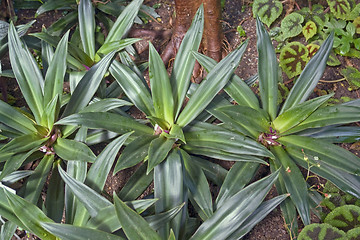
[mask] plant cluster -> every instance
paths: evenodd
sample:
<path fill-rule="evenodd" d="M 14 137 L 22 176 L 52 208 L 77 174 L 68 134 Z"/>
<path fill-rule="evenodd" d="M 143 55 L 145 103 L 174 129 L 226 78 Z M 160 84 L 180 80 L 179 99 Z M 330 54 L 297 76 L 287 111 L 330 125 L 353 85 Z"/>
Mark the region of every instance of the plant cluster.
<path fill-rule="evenodd" d="M 300 74 L 309 60 L 319 48 L 324 39 L 328 36 L 330 32 L 335 32 L 333 48 L 334 52 L 329 57 L 328 65 L 332 66 L 341 65 L 335 54 L 352 57 L 360 58 L 360 3 L 357 3 L 353 0 L 327 0 L 327 6 L 317 4 L 311 5 L 311 1 L 309 1 L 309 7 L 305 7 L 297 10 L 287 15 L 282 19 L 280 27 L 275 27 L 272 31 L 275 38 L 279 43 L 278 50 L 280 53 L 280 66 L 290 79 Z M 253 12 L 254 16 L 259 16 L 261 20 L 269 26 L 282 14 L 283 8 L 281 1 L 273 0 L 255 0 L 253 6 Z M 304 36 L 308 44 L 306 45 L 298 41 L 287 42 L 288 40 L 299 35 Z"/>
<path fill-rule="evenodd" d="M 107 36 L 100 42 L 96 35 L 95 7 L 90 0 L 81 0 L 77 8 L 78 23 L 73 31 L 61 31 L 62 35 L 46 30 L 31 35 L 40 42 L 42 70 L 27 46 L 25 39 L 21 40 L 13 23 L 9 23 L 6 36 L 12 70 L 27 104 L 18 108 L 0 100 L 0 126 L 3 143 L 0 149 L 0 202 L 1 238 L 10 239 L 18 227 L 46 239 L 240 239 L 279 204 L 291 234 L 296 235 L 298 213 L 305 225 L 310 224 L 310 211 L 320 203 L 321 196 L 309 187 L 307 181 L 312 172 L 329 180 L 345 192 L 360 198 L 360 158 L 333 143 L 356 141 L 359 137 L 358 127 L 341 125 L 360 121 L 359 100 L 337 105 L 326 105 L 331 95 L 321 96 L 308 100 L 323 72 L 334 41 L 334 33 L 330 35 L 306 66 L 284 102 L 278 102 L 279 67 L 269 34 L 258 18 L 257 26 L 259 62 L 258 66 L 259 96 L 241 79 L 233 73 L 238 66 L 247 45 L 246 41 L 218 63 L 212 59 L 197 52 L 202 38 L 204 21 L 203 7 L 201 6 L 182 42 L 169 75 L 156 49 L 150 43 L 148 64 L 138 66 L 131 57 L 131 45 L 139 39 L 126 39 L 126 34 L 135 20 L 143 1 L 133 0 L 109 27 Z M 135 166 L 136 170 L 119 193 L 107 194 L 104 188 L 108 175 Z M 190 81 L 196 60 L 209 72 L 199 85 Z M 260 165 L 270 166 L 271 174 L 257 181 L 253 179 Z M 209 158 L 236 162 L 229 171 L 210 161 Z M 280 196 L 264 201 L 266 195 L 274 184 Z M 100 153 L 95 155 L 90 146 L 99 143 L 107 143 Z M 128 109 L 137 109 L 143 113 L 144 119 L 135 119 Z M 214 198 L 209 187 L 209 181 L 219 186 L 219 192 Z M 145 198 L 138 199 L 153 181 L 154 186 L 151 193 Z M 144 79 L 144 69 L 149 71 L 149 85 Z M 70 84 L 70 91 L 62 91 L 65 82 Z M 23 170 L 24 165 L 32 165 L 32 170 Z M 13 185 L 22 180 L 19 190 Z M 307 169 L 307 176 L 303 176 L 301 169 Z M 48 191 L 43 196 L 44 185 Z"/>

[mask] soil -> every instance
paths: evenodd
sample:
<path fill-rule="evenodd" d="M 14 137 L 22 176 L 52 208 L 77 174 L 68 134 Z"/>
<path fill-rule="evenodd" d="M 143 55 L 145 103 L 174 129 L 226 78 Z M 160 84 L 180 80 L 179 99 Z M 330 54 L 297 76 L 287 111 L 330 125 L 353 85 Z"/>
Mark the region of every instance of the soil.
<path fill-rule="evenodd" d="M 223 12 L 223 24 L 225 36 L 224 45 L 224 49 L 229 52 L 246 39 L 249 40 L 248 48 L 239 67 L 236 72 L 241 78 L 246 79 L 256 74 L 257 69 L 256 31 L 255 24 L 255 20 L 252 15 L 250 4 L 253 1 L 243 0 L 226 0 Z M 285 227 L 283 219 L 279 208 L 277 208 L 256 226 L 242 239 L 251 240 L 282 240 L 291 239 Z M 161 17 L 161 22 L 151 20 L 145 25 L 135 25 L 136 28 L 141 28 L 163 30 L 167 33 L 171 30 L 171 24 L 173 21 L 174 2 L 169 0 L 144 0 L 145 4 L 152 6 L 156 3 L 160 3 L 157 12 Z M 359 98 L 359 91 L 348 91 L 348 82 L 344 81 L 334 83 L 320 82 L 314 94 L 319 95 L 325 92 L 335 92 L 335 98 L 338 99 L 345 96 L 354 99 Z M 113 177 L 108 177 L 105 189 L 111 195 L 113 191 L 118 192 L 124 185 L 137 167 L 128 170 L 119 172 Z M 340 57 L 341 66 L 335 67 L 327 67 L 323 76 L 323 80 L 332 80 L 341 79 L 340 70 L 346 66 L 351 65 L 356 67 L 360 67 L 360 60 Z M 8 101 L 13 101 L 12 104 L 22 107 L 24 103 L 20 92 L 15 80 L 8 78 L 1 78 L 0 81 L 4 83 L 8 94 Z M 30 31 L 35 32 L 40 31 L 43 25 L 48 26 L 62 15 L 62 11 L 55 11 L 46 13 L 38 17 L 36 22 Z M 21 24 L 29 22 L 34 16 L 35 10 L 22 10 L 17 12 L 18 20 L 17 24 Z M 142 41 L 136 47 L 142 57 L 146 58 L 146 41 Z M 157 39 L 147 38 L 147 40 L 155 40 L 155 45 L 160 52 L 167 39 Z M 239 37 L 236 28 L 240 23 L 246 33 L 246 37 Z M 10 66 L 7 57 L 1 61 L 2 69 L 8 69 Z M 269 170 L 264 167 L 258 176 L 259 178 L 268 174 Z M 269 199 L 277 195 L 276 190 L 273 188 L 266 198 Z M 300 7 L 307 7 L 307 0 L 296 1 Z M 31 236 L 27 236 L 22 233 L 19 233 L 22 239 L 37 239 Z M 288 79 L 286 75 L 283 75 L 283 80 L 291 86 L 292 82 Z M 228 169 L 232 163 L 227 163 L 223 165 Z M 217 186 L 212 185 L 214 192 L 217 192 Z M 152 191 L 150 186 L 147 192 Z M 314 217 L 314 222 L 319 221 Z M 344 146 L 349 149 L 352 146 Z M 279 25 L 279 21 L 274 24 Z"/>

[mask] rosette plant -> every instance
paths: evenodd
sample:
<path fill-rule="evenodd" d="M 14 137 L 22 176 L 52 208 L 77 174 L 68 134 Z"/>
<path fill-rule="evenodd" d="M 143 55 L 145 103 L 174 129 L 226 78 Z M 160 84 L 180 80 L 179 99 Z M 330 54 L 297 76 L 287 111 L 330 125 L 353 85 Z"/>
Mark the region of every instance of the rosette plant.
<path fill-rule="evenodd" d="M 175 59 L 170 77 L 158 53 L 150 43 L 149 52 L 149 76 L 150 88 L 134 64 L 127 65 L 114 61 L 110 68 L 110 73 L 134 105 L 143 112 L 148 120 L 140 128 L 134 119 L 114 113 L 106 112 L 90 112 L 73 114 L 58 121 L 57 125 L 77 125 L 92 129 L 103 129 L 120 134 L 132 131 L 131 142 L 127 143 L 114 168 L 114 173 L 145 161 L 136 174 L 139 177 L 123 188 L 118 195 L 123 200 L 137 197 L 154 180 L 154 197 L 158 199 L 155 205 L 155 213 L 159 214 L 185 203 L 185 207 L 169 222 L 157 230 L 161 239 L 168 239 L 172 229 L 175 239 L 187 239 L 191 234 L 192 219 L 188 217 L 187 206 L 189 198 L 203 222 L 192 239 L 218 239 L 219 235 L 223 239 L 237 239 L 237 231 L 243 229 L 245 220 L 252 224 L 261 219 L 257 217 L 250 220 L 250 216 L 259 206 L 277 174 L 272 175 L 266 184 L 254 185 L 240 194 L 245 184 L 241 184 L 229 191 L 227 191 L 233 181 L 241 180 L 244 171 L 235 171 L 224 189 L 224 197 L 219 196 L 218 203 L 213 204 L 205 173 L 220 184 L 211 168 L 217 166 L 193 154 L 214 157 L 225 160 L 234 160 L 243 163 L 237 169 L 253 168 L 252 173 L 260 163 L 266 163 L 263 158 L 274 157 L 268 149 L 256 141 L 239 133 L 233 132 L 222 126 L 204 122 L 211 115 L 204 111 L 207 107 L 217 106 L 223 102 L 218 96 L 218 92 L 225 87 L 225 91 L 247 97 L 249 89 L 240 87 L 245 83 L 233 75 L 233 71 L 238 65 L 246 47 L 245 43 L 232 52 L 220 62 L 212 66 L 213 68 L 200 85 L 192 85 L 190 80 L 195 62 L 194 55 L 200 45 L 203 29 L 203 6 L 198 11 L 189 30 L 185 36 Z M 112 228 L 113 232 L 119 228 L 118 221 L 110 221 L 116 225 Z M 269 212 L 272 208 L 268 205 L 263 205 L 265 212 Z M 134 188 L 139 191 L 128 194 L 126 190 Z M 126 235 L 131 238 L 126 228 L 119 219 Z M 146 239 L 146 236 L 138 236 L 133 239 Z M 239 221 L 233 221 L 232 216 L 239 217 Z M 185 105 L 186 96 L 190 97 Z"/>
<path fill-rule="evenodd" d="M 353 123 L 360 120 L 360 111 L 359 100 L 337 105 L 327 105 L 326 102 L 333 94 L 317 97 L 307 100 L 321 77 L 325 68 L 327 59 L 332 48 L 333 34 L 330 35 L 313 58 L 309 62 L 295 83 L 285 101 L 279 106 L 277 102 L 279 76 L 278 65 L 274 49 L 268 34 L 261 22 L 257 19 L 257 45 L 259 56 L 258 68 L 260 103 L 254 95 L 246 101 L 237 101 L 236 105 L 223 106 L 209 110 L 212 114 L 222 121 L 223 125 L 235 132 L 253 139 L 269 149 L 275 157 L 269 161 L 272 171 L 279 170 L 280 174 L 276 186 L 278 194 L 290 193 L 290 197 L 281 206 L 285 220 L 289 228 L 296 233 L 296 209 L 305 225 L 310 224 L 310 212 L 312 207 L 316 206 L 316 193 L 312 191 L 306 181 L 310 178 L 313 173 L 329 180 L 342 190 L 360 198 L 360 160 L 357 156 L 333 143 L 358 141 L 359 126 L 341 126 L 344 124 Z M 210 68 L 213 62 L 204 56 L 200 56 L 196 59 L 206 68 Z"/>

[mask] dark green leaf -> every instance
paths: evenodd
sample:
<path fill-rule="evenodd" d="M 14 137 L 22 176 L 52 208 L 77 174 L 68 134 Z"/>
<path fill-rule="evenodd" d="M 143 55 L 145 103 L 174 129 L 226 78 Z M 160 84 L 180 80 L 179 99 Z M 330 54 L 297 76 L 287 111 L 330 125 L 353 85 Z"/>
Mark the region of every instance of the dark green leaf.
<path fill-rule="evenodd" d="M 152 169 L 163 161 L 167 156 L 171 149 L 172 149 L 175 142 L 175 139 L 169 139 L 162 136 L 159 137 L 151 141 L 148 152 L 148 166 L 147 173 L 149 173 Z"/>
<path fill-rule="evenodd" d="M 95 10 L 91 0 L 81 0 L 78 6 L 78 9 L 79 27 L 82 45 L 83 48 L 85 53 L 92 59 L 94 59 L 95 53 Z"/>
<path fill-rule="evenodd" d="M 55 153 L 61 158 L 65 160 L 76 160 L 90 162 L 94 162 L 96 157 L 95 155 L 87 145 L 83 143 L 73 140 L 68 139 L 58 138 L 54 146 Z"/>

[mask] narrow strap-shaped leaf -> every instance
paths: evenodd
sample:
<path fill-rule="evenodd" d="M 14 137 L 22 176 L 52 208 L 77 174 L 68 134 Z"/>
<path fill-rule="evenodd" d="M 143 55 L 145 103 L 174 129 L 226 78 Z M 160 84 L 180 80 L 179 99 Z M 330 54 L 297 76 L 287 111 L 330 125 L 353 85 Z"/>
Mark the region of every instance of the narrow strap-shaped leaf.
<path fill-rule="evenodd" d="M 53 223 L 41 223 L 41 226 L 48 231 L 60 239 L 65 240 L 84 240 L 93 239 L 120 240 L 124 240 L 124 238 L 118 236 L 113 234 L 94 229 L 83 227 L 65 224 Z"/>
<path fill-rule="evenodd" d="M 172 94 L 172 90 L 169 77 L 162 60 L 153 45 L 149 42 L 149 72 L 150 84 L 152 95 L 153 103 L 155 110 L 156 117 L 163 119 L 168 122 L 171 126 L 174 121 L 174 102 Z"/>
<path fill-rule="evenodd" d="M 332 126 L 328 127 L 313 129 L 306 130 L 298 133 L 298 135 L 321 139 L 332 143 L 344 143 L 342 142 L 352 143 L 360 140 L 360 128 L 357 126 L 341 126 L 337 127 Z"/>
<path fill-rule="evenodd" d="M 68 40 L 69 32 L 67 32 L 60 41 L 56 48 L 54 55 L 49 63 L 49 67 L 46 74 L 45 78 L 44 95 L 44 107 L 57 95 L 61 96 L 63 92 L 63 88 L 64 78 L 66 71 L 67 63 L 66 65 L 66 60 L 68 49 Z"/>
<path fill-rule="evenodd" d="M 181 157 L 177 149 L 173 149 L 169 154 L 167 158 L 160 164 L 155 167 L 154 172 L 154 192 L 155 198 L 159 199 L 155 205 L 155 212 L 160 213 L 170 209 L 179 205 L 186 201 L 186 195 L 187 191 L 184 187 L 184 169 Z M 182 220 L 184 212 L 185 211 L 181 211 L 174 219 L 160 229 L 159 228 L 159 233 L 165 240 L 168 236 L 171 227 L 174 231 L 175 235 L 178 239 L 178 237 L 184 224 Z"/>
<path fill-rule="evenodd" d="M 55 121 L 58 117 L 61 105 L 60 99 L 60 95 L 55 95 L 55 97 L 45 106 L 41 121 L 41 126 L 46 126 L 47 129 L 52 129 Z"/>
<path fill-rule="evenodd" d="M 202 37 L 203 33 L 204 17 L 204 10 L 202 5 L 200 7 L 195 15 L 191 25 L 184 37 L 179 48 L 174 61 L 174 65 L 172 71 L 170 79 L 173 93 L 174 104 L 175 108 L 175 118 L 177 117 L 182 107 L 185 96 L 189 87 L 191 77 L 195 62 L 195 60 L 191 53 L 193 51 L 197 51 L 199 47 Z"/>
<path fill-rule="evenodd" d="M 129 201 L 133 199 L 137 199 L 148 187 L 153 180 L 153 171 L 148 174 L 146 174 L 146 170 L 147 168 L 146 164 L 142 164 L 132 175 L 128 180 L 124 187 L 122 188 L 118 194 L 119 197 L 125 201 Z"/>
<path fill-rule="evenodd" d="M 71 97 L 69 102 L 66 107 L 62 116 L 64 117 L 77 112 L 81 110 L 88 104 L 98 88 L 111 62 L 115 52 L 111 52 L 105 56 L 102 60 L 91 68 L 84 76 L 78 84 Z"/>
<path fill-rule="evenodd" d="M 36 17 L 48 11 L 54 10 L 57 9 L 64 7 L 68 7 L 71 4 L 75 4 L 75 0 L 67 0 L 61 1 L 53 0 L 49 0 L 40 6 L 37 10 L 35 16 Z"/>
<path fill-rule="evenodd" d="M 289 134 L 301 131 L 310 128 L 315 128 L 328 126 L 333 125 L 351 123 L 360 121 L 360 107 L 355 106 L 339 105 L 334 105 L 332 106 L 327 106 L 319 109 L 313 113 L 306 119 L 297 126 L 285 133 L 285 134 Z"/>
<path fill-rule="evenodd" d="M 257 19 L 256 29 L 257 35 L 257 46 L 259 58 L 258 67 L 259 84 L 261 101 L 262 103 L 262 108 L 269 113 L 271 120 L 275 119 L 277 112 L 277 103 L 278 85 L 279 75 L 278 71 L 279 69 L 275 51 L 268 33 L 258 17 Z"/>
<path fill-rule="evenodd" d="M 298 232 L 298 224 L 297 220 L 298 218 L 298 214 L 295 205 L 291 199 L 287 197 L 280 205 L 281 212 L 285 222 L 285 225 L 292 237 L 293 236 L 297 236 Z M 280 174 L 277 180 L 275 183 L 276 190 L 279 195 L 282 194 L 288 194 L 282 175 Z M 280 166 L 275 163 L 277 162 L 273 161 L 270 161 L 270 166 L 271 172 L 273 172 L 278 171 L 278 170 Z"/>
<path fill-rule="evenodd" d="M 296 163 L 305 168 L 308 168 L 308 166 L 311 166 L 311 171 L 316 174 L 324 178 L 329 180 L 336 185 L 339 189 L 352 195 L 360 199 L 360 177 L 349 173 L 342 170 L 338 168 L 334 168 L 334 167 L 324 162 L 319 163 L 319 161 L 315 160 L 313 156 L 307 155 L 305 151 L 305 156 L 303 153 L 291 148 L 287 148 L 286 150 L 289 154 L 296 162 Z"/>
<path fill-rule="evenodd" d="M 16 215 L 13 210 L 12 206 L 9 204 L 8 199 L 6 194 L 7 190 L 5 187 L 1 186 L 0 189 L 0 215 L 10 221 L 16 224 L 16 225 L 24 228 L 24 225 Z"/>
<path fill-rule="evenodd" d="M 248 186 L 224 202 L 223 206 L 218 209 L 208 220 L 202 223 L 190 240 L 225 239 L 231 235 L 260 205 L 277 178 L 279 172 L 276 172 Z"/>
<path fill-rule="evenodd" d="M 81 112 L 106 112 L 110 110 L 124 106 L 132 106 L 133 104 L 127 101 L 121 99 L 113 98 L 108 98 L 104 99 L 98 99 L 83 109 Z"/>
<path fill-rule="evenodd" d="M 97 129 L 107 129 L 107 130 L 119 133 L 125 133 L 130 132 L 135 130 L 134 135 L 148 134 L 151 135 L 153 134 L 153 129 L 130 118 L 121 116 L 119 114 L 98 112 L 91 112 L 85 113 L 74 114 L 60 120 L 55 124 L 62 125 L 75 125 L 75 126 L 79 125 L 90 128 Z"/>
<path fill-rule="evenodd" d="M 68 139 L 58 138 L 54 146 L 55 153 L 61 158 L 65 160 L 74 160 L 90 162 L 94 162 L 96 157 L 95 155 L 87 145 L 83 143 L 73 140 Z"/>
<path fill-rule="evenodd" d="M 102 45 L 98 51 L 97 50 L 95 57 L 95 59 L 96 61 L 98 57 L 100 60 L 100 56 L 105 55 L 114 50 L 119 51 L 137 42 L 142 39 L 134 38 L 125 38 L 127 39 L 123 39 L 112 42 L 108 42 L 108 43 Z"/>
<path fill-rule="evenodd" d="M 41 160 L 39 164 L 34 171 L 32 175 L 28 178 L 26 183 L 24 187 L 24 198 L 33 204 L 37 204 L 41 193 L 44 187 L 44 183 L 46 182 L 47 178 L 53 164 L 54 156 L 55 155 L 45 155 Z"/>
<path fill-rule="evenodd" d="M 20 180 L 29 176 L 34 173 L 33 172 L 32 170 L 18 170 L 20 171 L 16 171 L 4 178 L 3 179 L 1 182 L 5 184 L 10 185 L 15 183 Z"/>
<path fill-rule="evenodd" d="M 37 147 L 40 147 L 42 143 L 44 143 L 48 138 L 44 137 L 37 133 L 30 133 L 32 134 L 23 135 L 19 137 L 13 139 L 8 143 L 1 148 L 0 151 L 0 162 L 6 160 L 4 157 L 8 156 L 8 153 L 17 153 L 26 152 L 31 150 Z"/>
<path fill-rule="evenodd" d="M 239 227 L 236 231 L 229 236 L 226 240 L 236 240 L 240 239 L 246 234 L 251 231 L 253 227 L 263 219 L 273 210 L 289 196 L 285 193 L 284 195 L 278 196 L 271 199 L 262 203 L 261 204 L 247 219 L 245 223 Z"/>
<path fill-rule="evenodd" d="M 255 139 L 257 139 L 261 132 L 268 132 L 270 126 L 268 116 L 264 110 L 260 109 L 254 109 L 246 106 L 238 105 L 232 105 L 230 106 L 226 106 L 215 109 L 215 111 L 212 111 L 220 120 L 224 122 L 227 127 L 233 128 L 236 130 L 249 132 L 251 136 Z"/>
<path fill-rule="evenodd" d="M 308 196 L 308 191 L 306 183 L 302 174 L 299 169 L 293 161 L 281 146 L 272 146 L 271 149 L 275 156 L 274 160 L 280 169 L 280 173 L 283 179 L 283 181 L 287 190 L 290 194 L 290 197 L 295 205 L 302 220 L 305 225 L 310 224 L 310 208 Z"/>
<path fill-rule="evenodd" d="M 192 156 L 193 161 L 197 163 L 195 164 L 200 167 L 204 172 L 207 178 L 214 183 L 219 186 L 222 185 L 223 182 L 228 171 L 224 168 L 219 165 L 220 164 L 213 163 L 204 159 L 198 157 Z"/>
<path fill-rule="evenodd" d="M 41 73 L 36 62 L 35 61 L 27 48 L 23 46 L 22 42 L 21 42 L 13 24 L 11 23 L 9 27 L 9 53 L 11 65 L 22 93 L 37 122 L 40 122 L 41 115 L 43 110 L 43 89 L 44 81 Z"/>
<path fill-rule="evenodd" d="M 222 206 L 225 201 L 234 195 L 242 189 L 243 189 L 245 185 L 249 183 L 255 174 L 258 169 L 259 165 L 258 163 L 242 162 L 236 162 L 231 168 L 226 176 L 225 180 L 221 186 L 219 193 L 216 199 L 216 209 Z"/>
<path fill-rule="evenodd" d="M 47 28 L 46 32 L 51 35 L 54 36 L 60 36 L 64 34 L 65 32 L 69 30 L 73 27 L 78 23 L 78 13 L 77 11 L 74 11 L 67 13 L 65 16 L 61 17 L 54 22 Z M 88 59 L 91 59 L 89 58 L 91 57 L 87 56 Z"/>
<path fill-rule="evenodd" d="M 291 136 L 285 136 L 278 139 L 280 143 L 285 145 L 287 148 L 296 150 L 300 152 L 300 154 L 303 150 L 305 154 L 315 157 L 321 166 L 321 162 L 324 162 L 336 168 L 342 169 L 343 171 L 360 176 L 360 159 L 355 155 L 345 149 L 330 143 L 316 139 L 311 138 L 303 136 L 297 136 L 293 135 Z"/>
<path fill-rule="evenodd" d="M 215 150 L 245 155 L 263 156 L 272 158 L 273 154 L 262 145 L 254 140 L 237 133 L 228 131 L 220 131 L 209 130 L 205 131 L 200 131 L 184 133 L 187 143 L 184 147 L 192 146 L 197 147 L 202 147 L 206 148 L 207 143 L 211 146 L 207 148 L 212 148 Z"/>
<path fill-rule="evenodd" d="M 332 32 L 314 56 L 310 60 L 306 66 L 297 80 L 295 84 L 292 88 L 285 102 L 284 103 L 280 112 L 281 113 L 290 108 L 296 105 L 305 101 L 310 95 L 320 79 L 324 71 L 328 57 L 332 49 L 333 43 L 334 34 Z"/>
<path fill-rule="evenodd" d="M 151 141 L 148 152 L 148 166 L 147 173 L 149 173 L 153 168 L 159 164 L 167 157 L 175 142 L 175 139 L 169 139 L 162 136 L 159 137 Z"/>
<path fill-rule="evenodd" d="M 333 94 L 328 94 L 330 95 L 321 96 L 317 98 L 309 100 L 305 102 L 299 104 L 287 110 L 281 114 L 272 122 L 275 129 L 281 133 L 286 131 L 301 123 L 303 121 L 317 109 L 330 98 Z"/>
<path fill-rule="evenodd" d="M 45 229 L 41 225 L 41 223 L 49 223 L 54 222 L 46 216 L 41 210 L 34 205 L 18 196 L 7 191 L 4 191 L 8 200 L 10 206 L 15 214 L 20 220 L 24 225 L 27 230 L 35 234 L 42 239 L 49 240 L 56 239 L 56 237 L 50 233 Z"/>
<path fill-rule="evenodd" d="M 52 46 L 48 43 L 45 41 L 40 40 L 41 44 L 41 58 L 43 69 L 42 68 L 43 75 L 45 75 L 50 65 L 50 63 L 54 55 L 54 50 Z"/>
<path fill-rule="evenodd" d="M 240 105 L 242 105 L 250 107 L 254 109 L 260 109 L 259 102 L 256 96 L 249 86 L 241 79 L 237 75 L 233 75 L 226 86 L 224 88 L 225 92 L 231 97 Z M 211 71 L 215 66 L 217 63 L 215 60 L 203 54 L 197 52 L 193 52 L 193 54 L 198 62 L 205 68 L 207 72 Z"/>
<path fill-rule="evenodd" d="M 77 180 L 71 177 L 60 167 L 58 169 L 61 176 L 65 183 L 69 186 L 73 193 L 80 201 L 86 208 L 91 216 L 93 217 L 97 215 L 100 210 L 108 206 L 109 206 L 113 205 L 107 199 L 89 187 Z"/>
<path fill-rule="evenodd" d="M 166 224 L 172 220 L 181 210 L 184 207 L 185 203 L 183 203 L 165 212 L 145 217 L 145 219 L 154 230 L 158 230 L 159 229 Z"/>
<path fill-rule="evenodd" d="M 124 35 L 126 35 L 128 31 L 131 27 L 134 20 L 137 15 L 138 12 L 143 1 L 144 0 L 135 0 L 126 6 L 126 7 L 121 13 L 115 22 L 113 26 L 108 34 L 107 38 L 105 40 L 104 44 L 111 42 L 117 41 L 124 37 Z"/>
<path fill-rule="evenodd" d="M 134 72 L 128 67 L 114 60 L 110 68 L 110 72 L 115 79 L 134 105 L 142 111 L 148 116 L 154 116 L 155 114 L 153 103 L 150 93 L 147 87 L 144 83 L 138 76 L 135 72 Z"/>
<path fill-rule="evenodd" d="M 97 157 L 94 164 L 89 169 L 85 183 L 86 184 L 93 189 L 99 192 L 99 193 L 103 190 L 107 177 L 114 162 L 118 152 L 126 140 L 132 133 L 130 132 L 119 137 L 114 140 L 109 144 L 106 147 Z"/>
<path fill-rule="evenodd" d="M 8 104 L 0 100 L 0 119 L 1 123 L 5 124 L 10 127 L 15 129 L 25 134 L 28 134 L 32 132 L 35 132 L 36 130 L 33 125 L 34 125 L 34 122 L 24 115 L 18 111 L 16 110 Z"/>
<path fill-rule="evenodd" d="M 176 123 L 181 127 L 184 127 L 188 124 L 200 114 L 212 100 L 221 89 L 225 86 L 232 75 L 234 70 L 238 65 L 244 52 L 245 52 L 246 44 L 244 44 L 232 52 L 228 55 L 212 69 L 207 76 L 207 79 L 202 82 L 194 94 L 189 100 L 187 104 L 179 116 Z"/>
<path fill-rule="evenodd" d="M 114 198 L 115 207 L 117 216 L 121 224 L 126 236 L 131 240 L 145 240 L 149 239 L 154 240 L 161 240 L 160 236 L 155 232 L 143 218 L 130 208 L 115 195 Z"/>
<path fill-rule="evenodd" d="M 47 193 L 45 204 L 47 215 L 50 218 L 56 222 L 59 223 L 62 221 L 63 217 L 65 201 L 64 197 L 65 193 L 65 185 L 63 180 L 62 180 L 57 168 L 60 166 L 60 160 L 56 160 L 58 161 L 53 166 L 51 177 L 49 181 L 49 183 Z"/>
<path fill-rule="evenodd" d="M 91 0 L 80 0 L 80 4 L 78 6 L 78 15 L 79 27 L 82 45 L 85 52 L 90 58 L 94 60 L 95 52 L 95 10 Z"/>
<path fill-rule="evenodd" d="M 194 164 L 189 154 L 184 151 L 185 150 L 180 150 L 181 156 L 184 162 L 185 167 L 186 171 L 185 176 L 185 183 L 187 187 L 190 192 L 192 197 L 196 203 L 200 207 L 202 214 L 199 213 L 200 216 L 205 215 L 204 221 L 213 215 L 213 211 L 212 198 L 208 182 L 202 170 L 198 168 L 197 164 Z"/>
<path fill-rule="evenodd" d="M 134 166 L 140 162 L 145 159 L 145 158 L 148 154 L 149 144 L 158 136 L 152 135 L 142 135 L 144 136 L 140 136 L 135 139 L 129 144 L 126 147 L 123 151 L 118 160 L 115 166 L 114 170 L 114 174 L 121 170 Z"/>
<path fill-rule="evenodd" d="M 6 239 L 11 239 L 14 235 L 18 227 L 16 224 L 10 221 L 6 221 L 8 222 L 3 223 L 0 230 L 0 237 L 5 240 Z"/>
<path fill-rule="evenodd" d="M 6 161 L 4 166 L 0 175 L 0 181 L 5 177 L 11 173 L 19 169 L 20 167 L 27 158 L 32 154 L 37 151 L 38 151 L 38 147 L 35 147 L 35 148 L 28 151 L 24 153 L 15 154 L 8 156 L 7 161 Z"/>

